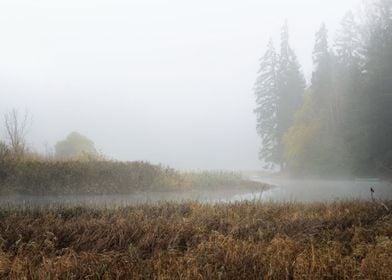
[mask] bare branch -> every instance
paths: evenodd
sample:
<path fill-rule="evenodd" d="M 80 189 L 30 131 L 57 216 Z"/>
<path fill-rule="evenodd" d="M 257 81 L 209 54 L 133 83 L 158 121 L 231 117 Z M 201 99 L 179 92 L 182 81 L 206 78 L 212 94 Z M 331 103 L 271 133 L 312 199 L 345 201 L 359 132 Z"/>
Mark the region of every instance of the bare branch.
<path fill-rule="evenodd" d="M 12 152 L 18 155 L 21 155 L 25 153 L 27 148 L 26 141 L 26 137 L 30 123 L 30 114 L 26 111 L 23 117 L 19 119 L 19 115 L 18 110 L 14 109 L 9 112 L 5 114 L 4 118 L 6 133 L 9 143 L 10 149 L 11 147 Z"/>

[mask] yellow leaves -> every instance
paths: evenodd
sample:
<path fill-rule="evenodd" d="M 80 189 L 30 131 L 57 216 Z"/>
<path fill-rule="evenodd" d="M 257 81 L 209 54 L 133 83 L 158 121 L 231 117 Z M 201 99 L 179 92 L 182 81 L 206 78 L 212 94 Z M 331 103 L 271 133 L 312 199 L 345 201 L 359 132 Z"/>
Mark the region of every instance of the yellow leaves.
<path fill-rule="evenodd" d="M 319 134 L 320 126 L 320 122 L 317 120 L 315 120 L 310 123 L 306 125 L 305 124 L 301 124 L 293 126 L 284 137 L 283 141 L 285 146 L 285 155 L 287 159 L 291 160 L 296 158 L 305 153 L 305 151 L 309 146 L 312 142 L 316 140 Z"/>
<path fill-rule="evenodd" d="M 319 117 L 315 111 L 315 103 L 314 99 L 311 94 L 312 93 L 307 93 L 304 97 L 304 101 L 303 105 L 300 110 L 296 113 L 295 118 L 294 124 L 284 136 L 283 138 L 283 142 L 285 149 L 285 156 L 288 160 L 292 160 L 297 159 L 306 153 L 306 151 L 320 136 L 321 125 L 321 121 Z"/>

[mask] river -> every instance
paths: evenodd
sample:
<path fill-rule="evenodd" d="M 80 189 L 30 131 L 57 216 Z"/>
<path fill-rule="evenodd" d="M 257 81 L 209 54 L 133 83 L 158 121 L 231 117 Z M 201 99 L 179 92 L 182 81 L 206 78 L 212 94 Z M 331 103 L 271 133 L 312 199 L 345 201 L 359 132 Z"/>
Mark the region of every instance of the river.
<path fill-rule="evenodd" d="M 203 203 L 232 203 L 241 201 L 284 202 L 325 202 L 337 200 L 348 200 L 352 199 L 371 200 L 371 195 L 370 188 L 374 188 L 374 195 L 375 199 L 382 200 L 392 199 L 392 184 L 387 182 L 374 179 L 370 180 L 304 180 L 282 179 L 263 177 L 251 177 L 252 180 L 269 184 L 275 186 L 267 191 L 258 191 L 240 188 L 236 189 L 223 189 L 203 191 L 198 190 L 175 192 L 142 192 L 124 195 L 71 195 L 49 196 L 39 196 L 17 195 L 0 197 L 0 205 L 22 205 L 26 206 L 65 205 L 113 206 L 133 205 L 139 203 L 154 203 L 164 201 L 178 202 L 191 201 L 197 201 Z"/>

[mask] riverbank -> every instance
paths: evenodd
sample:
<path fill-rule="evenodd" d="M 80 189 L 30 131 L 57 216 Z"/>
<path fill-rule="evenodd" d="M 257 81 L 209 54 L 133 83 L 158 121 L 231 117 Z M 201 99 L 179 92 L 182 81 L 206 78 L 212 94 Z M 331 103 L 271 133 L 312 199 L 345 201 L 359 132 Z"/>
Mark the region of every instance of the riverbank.
<path fill-rule="evenodd" d="M 15 158 L 0 159 L 0 196 L 24 196 L 28 195 L 37 196 L 82 195 L 121 195 L 156 192 L 178 192 L 198 190 L 217 190 L 243 188 L 260 190 L 268 186 L 260 182 L 254 182 L 244 179 L 241 173 L 222 171 L 211 171 L 181 172 L 172 168 L 160 165 L 156 165 L 145 162 L 95 161 L 60 161 L 43 159 Z"/>
<path fill-rule="evenodd" d="M 375 203 L 352 201 L 343 202 L 303 204 L 295 203 L 265 203 L 247 202 L 231 204 L 167 203 L 112 208 L 108 209 L 85 207 L 58 207 L 24 208 L 0 207 L 0 277 L 4 279 L 76 279 L 88 277 L 100 279 L 276 279 L 388 279 L 392 273 L 392 215 Z M 390 201 L 386 203 L 391 210 L 392 205 Z"/>

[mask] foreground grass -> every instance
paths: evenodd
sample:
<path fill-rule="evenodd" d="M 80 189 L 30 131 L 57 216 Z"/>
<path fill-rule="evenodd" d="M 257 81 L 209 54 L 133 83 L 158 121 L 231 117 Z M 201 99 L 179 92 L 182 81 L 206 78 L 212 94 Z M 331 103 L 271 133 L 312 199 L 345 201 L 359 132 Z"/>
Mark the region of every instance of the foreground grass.
<path fill-rule="evenodd" d="M 142 205 L 119 208 L 95 209 L 79 207 L 75 208 L 15 209 L 4 207 L 0 210 L 0 278 L 19 279 L 235 279 L 392 279 L 392 215 L 383 208 L 371 203 L 354 201 L 325 204 L 267 204 L 247 202 L 235 204 L 202 205 L 197 203 Z M 388 207 L 392 209 L 392 202 L 387 202 Z"/>

